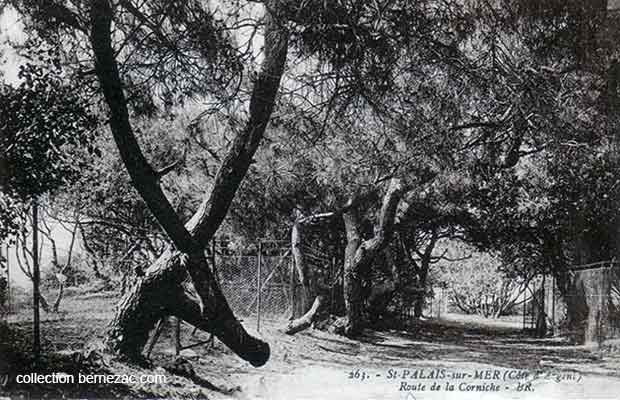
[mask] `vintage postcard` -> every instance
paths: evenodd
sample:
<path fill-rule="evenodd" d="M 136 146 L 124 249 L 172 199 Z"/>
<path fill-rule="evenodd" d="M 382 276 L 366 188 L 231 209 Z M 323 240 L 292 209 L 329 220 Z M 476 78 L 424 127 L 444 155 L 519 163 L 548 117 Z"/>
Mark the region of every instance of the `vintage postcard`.
<path fill-rule="evenodd" d="M 0 5 L 0 399 L 233 399 L 342 400 L 513 399 L 603 400 L 620 399 L 620 0 L 1 0 Z"/>

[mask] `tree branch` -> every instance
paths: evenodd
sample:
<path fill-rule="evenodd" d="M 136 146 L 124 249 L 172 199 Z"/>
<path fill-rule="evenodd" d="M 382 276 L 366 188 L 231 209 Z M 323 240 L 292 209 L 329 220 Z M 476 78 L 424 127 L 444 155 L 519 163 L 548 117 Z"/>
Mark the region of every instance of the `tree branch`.
<path fill-rule="evenodd" d="M 163 177 L 175 169 L 182 161 L 182 159 L 179 159 L 172 163 L 166 166 L 165 166 L 157 171 L 156 172 L 158 182 L 160 181 L 162 177 Z"/>
<path fill-rule="evenodd" d="M 298 222 L 303 227 L 329 223 L 340 217 L 353 208 L 371 199 L 376 196 L 380 186 L 375 186 L 374 188 L 361 195 L 358 194 L 350 196 L 345 205 L 334 211 L 330 212 L 314 214 L 300 219 Z M 380 182 L 378 178 L 376 181 L 379 183 L 383 181 L 383 178 Z"/>
<path fill-rule="evenodd" d="M 126 98 L 124 93 L 114 50 L 112 46 L 111 29 L 113 10 L 108 0 L 93 0 L 91 8 L 91 31 L 90 40 L 95 56 L 95 68 L 107 104 L 110 110 L 110 127 L 119 152 L 132 180 L 133 185 L 138 191 L 159 223 L 177 248 L 186 252 L 194 250 L 199 248 L 168 200 L 159 185 L 158 175 L 149 164 L 142 152 L 134 134 L 129 118 Z"/>
<path fill-rule="evenodd" d="M 254 155 L 262 139 L 274 108 L 276 98 L 285 66 L 288 50 L 289 33 L 278 20 L 278 15 L 275 15 L 277 2 L 266 1 L 266 15 L 264 57 L 261 69 L 255 81 L 249 105 L 249 118 L 243 130 L 238 133 L 233 142 L 232 146 L 223 161 L 216 176 L 212 191 L 205 199 L 198 210 L 186 225 L 198 243 L 205 244 L 211 239 L 221 224 L 226 215 L 239 186 L 253 160 Z"/>

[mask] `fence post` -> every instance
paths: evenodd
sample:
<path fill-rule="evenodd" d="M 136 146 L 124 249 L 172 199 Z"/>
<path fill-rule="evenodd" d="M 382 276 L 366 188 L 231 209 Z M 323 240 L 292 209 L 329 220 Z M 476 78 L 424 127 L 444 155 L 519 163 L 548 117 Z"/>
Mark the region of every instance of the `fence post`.
<path fill-rule="evenodd" d="M 175 355 L 179 356 L 181 349 L 181 337 L 180 339 L 181 331 L 181 319 L 177 317 L 173 317 L 174 327 L 174 337 Z"/>
<path fill-rule="evenodd" d="M 261 277 L 262 247 L 262 241 L 259 241 L 258 246 L 257 274 L 257 291 L 258 289 L 257 296 L 257 332 L 260 332 L 261 305 Z"/>
<path fill-rule="evenodd" d="M 0 282 L 5 279 L 4 270 L 5 266 L 7 270 L 7 283 L 4 287 L 0 286 L 0 317 L 4 317 L 5 313 L 4 312 L 7 305 L 8 292 L 7 287 L 8 289 L 8 254 L 6 255 L 6 259 L 3 255 L 3 249 L 0 243 Z"/>
<path fill-rule="evenodd" d="M 40 271 L 39 266 L 38 231 L 38 208 L 37 199 L 33 199 L 32 204 L 32 248 L 33 270 L 33 308 L 34 306 L 33 350 L 35 361 L 38 362 L 40 351 L 40 332 L 39 295 Z"/>
<path fill-rule="evenodd" d="M 523 295 L 522 314 L 522 328 L 525 332 L 526 328 L 526 293 L 528 289 L 529 283 L 527 281 L 525 290 L 523 291 Z"/>
<path fill-rule="evenodd" d="M 9 245 L 7 242 L 6 247 L 6 253 L 5 251 L 6 256 L 7 278 L 7 307 L 8 313 L 9 315 L 12 311 L 11 286 L 10 272 L 9 249 Z"/>
<path fill-rule="evenodd" d="M 296 291 L 295 270 L 294 259 L 291 255 L 289 262 L 289 285 L 290 295 L 291 303 L 290 301 L 291 306 L 289 319 L 292 320 L 297 317 L 296 310 Z"/>
<path fill-rule="evenodd" d="M 336 258 L 333 254 L 332 256 L 330 272 L 331 291 L 330 308 L 330 312 L 331 314 L 335 314 L 335 310 L 336 288 L 336 279 L 338 272 L 338 270 L 336 266 Z"/>
<path fill-rule="evenodd" d="M 555 336 L 557 332 L 556 323 L 556 301 L 555 297 L 556 293 L 556 282 L 555 275 L 551 275 L 551 307 L 552 319 L 552 332 L 553 336 Z"/>
<path fill-rule="evenodd" d="M 432 287 L 431 288 L 431 292 L 432 290 L 433 294 L 430 298 L 430 312 L 429 314 L 432 319 L 433 315 L 433 307 L 434 291 Z"/>

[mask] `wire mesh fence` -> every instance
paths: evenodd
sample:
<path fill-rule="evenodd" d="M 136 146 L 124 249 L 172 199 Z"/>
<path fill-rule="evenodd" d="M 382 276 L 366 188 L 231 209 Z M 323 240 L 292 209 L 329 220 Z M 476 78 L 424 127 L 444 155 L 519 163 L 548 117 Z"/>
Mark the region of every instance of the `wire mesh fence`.
<path fill-rule="evenodd" d="M 587 341 L 603 341 L 607 339 L 620 337 L 620 264 L 614 260 L 570 267 L 563 282 L 559 282 L 557 274 L 540 275 L 531 280 L 517 311 L 522 317 L 522 328 L 538 335 L 557 334 L 584 334 Z M 232 309 L 241 318 L 257 319 L 259 325 L 261 319 L 283 320 L 292 315 L 295 299 L 299 300 L 302 295 L 301 286 L 294 275 L 293 261 L 288 241 L 260 240 L 256 243 L 245 246 L 242 253 L 234 251 L 225 243 L 215 241 L 208 253 L 220 286 Z M 303 248 L 307 263 L 323 286 L 331 288 L 328 298 L 328 313 L 341 314 L 343 305 L 337 299 L 341 298 L 342 278 L 342 265 L 321 251 L 311 248 Z M 5 319 L 11 308 L 15 310 L 20 308 L 11 294 L 9 270 L 9 248 L 4 246 L 0 255 L 0 319 Z M 431 315 L 440 316 L 445 306 L 442 295 L 430 303 Z M 412 319 L 412 307 L 404 307 L 395 311 L 403 321 Z"/>
<path fill-rule="evenodd" d="M 225 248 L 213 246 L 212 261 L 219 284 L 233 311 L 242 318 L 252 316 L 256 318 L 281 319 L 289 315 L 292 305 L 290 285 L 290 269 L 292 258 L 286 242 L 259 242 L 258 249 L 255 254 L 246 255 L 228 254 Z"/>
<path fill-rule="evenodd" d="M 565 274 L 556 276 L 541 274 L 531 281 L 528 290 L 530 295 L 529 300 L 523 303 L 523 329 L 539 336 L 552 335 L 567 335 L 582 343 L 599 343 L 620 337 L 620 265 L 614 261 L 604 261 L 596 263 L 572 266 Z"/>

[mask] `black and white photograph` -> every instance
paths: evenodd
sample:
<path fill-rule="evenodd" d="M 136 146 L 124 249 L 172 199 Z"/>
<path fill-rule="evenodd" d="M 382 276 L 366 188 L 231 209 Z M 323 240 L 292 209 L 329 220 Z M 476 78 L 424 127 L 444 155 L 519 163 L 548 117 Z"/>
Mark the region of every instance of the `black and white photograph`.
<path fill-rule="evenodd" d="M 620 0 L 0 0 L 0 399 L 403 400 L 615 400 L 620 399 Z"/>

